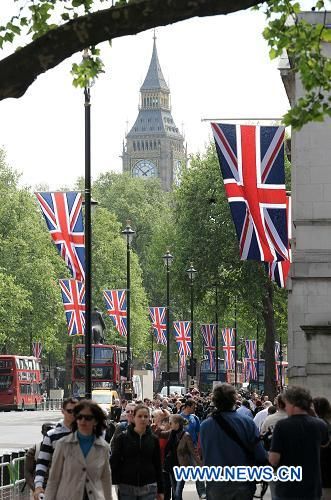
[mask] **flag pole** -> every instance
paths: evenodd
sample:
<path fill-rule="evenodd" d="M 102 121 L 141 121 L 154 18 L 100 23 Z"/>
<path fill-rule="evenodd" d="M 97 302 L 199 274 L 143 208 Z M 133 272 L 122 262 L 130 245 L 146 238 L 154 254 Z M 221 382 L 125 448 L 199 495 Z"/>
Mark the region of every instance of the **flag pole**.
<path fill-rule="evenodd" d="M 275 117 L 262 117 L 264 118 L 258 117 L 224 117 L 220 118 L 201 118 L 201 122 L 213 122 L 234 121 L 265 121 L 280 122 L 284 119 L 283 118 Z"/>
<path fill-rule="evenodd" d="M 258 318 L 257 316 L 256 333 L 256 339 L 257 357 L 257 391 L 259 391 L 259 366 L 260 362 L 259 353 L 259 323 Z"/>
<path fill-rule="evenodd" d="M 219 368 L 218 363 L 219 353 L 218 332 L 219 332 L 218 319 L 218 285 L 219 284 L 215 283 L 215 364 L 215 377 L 216 381 L 218 381 L 219 375 Z"/>
<path fill-rule="evenodd" d="M 234 345 L 235 349 L 234 349 L 235 365 L 235 369 L 234 384 L 236 388 L 237 386 L 237 296 L 235 296 L 234 313 L 234 318 L 235 316 L 234 323 Z"/>

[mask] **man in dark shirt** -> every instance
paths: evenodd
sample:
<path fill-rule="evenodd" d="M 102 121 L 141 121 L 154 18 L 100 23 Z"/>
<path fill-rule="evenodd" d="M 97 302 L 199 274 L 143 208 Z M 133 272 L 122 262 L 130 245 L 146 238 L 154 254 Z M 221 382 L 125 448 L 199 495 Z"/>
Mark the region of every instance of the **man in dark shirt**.
<path fill-rule="evenodd" d="M 302 481 L 276 482 L 275 492 L 277 500 L 289 499 L 304 500 L 319 500 L 322 494 L 321 485 L 320 460 L 320 447 L 327 445 L 329 440 L 327 426 L 321 419 L 309 415 L 312 404 L 312 399 L 309 391 L 303 388 L 292 386 L 287 389 L 284 394 L 285 408 L 288 418 L 277 422 L 273 432 L 272 440 L 269 455 L 269 460 L 272 466 L 302 466 Z"/>

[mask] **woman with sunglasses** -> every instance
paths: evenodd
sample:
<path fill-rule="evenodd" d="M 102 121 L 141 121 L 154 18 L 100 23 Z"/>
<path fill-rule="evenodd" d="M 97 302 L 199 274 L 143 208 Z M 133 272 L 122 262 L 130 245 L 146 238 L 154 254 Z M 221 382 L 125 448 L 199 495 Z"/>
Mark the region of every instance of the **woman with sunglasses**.
<path fill-rule="evenodd" d="M 111 500 L 111 475 L 109 461 L 109 444 L 101 437 L 104 429 L 106 428 L 104 411 L 94 402 L 89 400 L 82 400 L 74 409 L 74 420 L 72 426 L 73 433 L 58 441 L 54 454 L 49 478 L 45 494 L 45 500 Z"/>
<path fill-rule="evenodd" d="M 139 404 L 134 409 L 133 423 L 127 426 L 127 430 L 114 439 L 112 444 L 111 465 L 113 482 L 118 485 L 121 500 L 163 500 L 163 490 L 162 471 L 160 453 L 160 448 L 158 438 L 153 434 L 149 425 L 150 419 L 150 415 L 149 408 L 143 404 Z"/>

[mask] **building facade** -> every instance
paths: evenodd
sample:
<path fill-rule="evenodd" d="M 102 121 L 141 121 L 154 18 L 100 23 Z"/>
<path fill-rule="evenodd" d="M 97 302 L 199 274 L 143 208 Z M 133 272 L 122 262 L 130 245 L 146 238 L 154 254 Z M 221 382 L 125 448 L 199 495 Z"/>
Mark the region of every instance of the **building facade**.
<path fill-rule="evenodd" d="M 312 122 L 307 124 L 299 131 L 292 131 L 291 151 L 292 173 L 292 213 L 293 225 L 291 279 L 288 284 L 289 293 L 288 312 L 288 359 L 289 365 L 288 374 L 290 384 L 307 386 L 315 396 L 324 396 L 331 400 L 331 365 L 330 361 L 331 345 L 331 174 L 330 166 L 331 148 L 331 118 L 325 118 L 323 122 Z M 300 78 L 291 67 L 291 61 L 282 60 L 281 72 L 284 84 L 291 104 L 296 103 L 304 94 Z M 311 24 L 324 23 L 330 30 L 331 22 L 331 11 L 326 14 L 317 12 L 304 12 L 298 15 Z M 322 48 L 327 57 L 331 57 L 331 48 L 329 43 L 322 43 Z"/>
<path fill-rule="evenodd" d="M 133 126 L 127 136 L 123 146 L 122 161 L 123 172 L 127 172 L 136 177 L 149 178 L 159 178 L 163 189 L 167 191 L 171 190 L 173 185 L 179 182 L 180 172 L 186 166 L 187 156 L 183 137 L 176 126 L 172 117 L 171 110 L 170 90 L 165 80 L 159 63 L 155 37 L 154 37 L 152 57 L 146 77 L 140 89 L 140 99 L 138 116 Z"/>

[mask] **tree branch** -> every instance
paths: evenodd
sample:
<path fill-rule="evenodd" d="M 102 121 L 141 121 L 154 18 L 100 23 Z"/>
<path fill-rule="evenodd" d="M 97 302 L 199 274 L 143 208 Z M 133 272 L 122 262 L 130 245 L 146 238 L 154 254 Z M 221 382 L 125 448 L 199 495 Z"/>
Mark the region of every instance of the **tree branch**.
<path fill-rule="evenodd" d="M 50 31 L 33 42 L 15 52 L 0 62 L 0 100 L 11 97 L 20 98 L 39 75 L 54 67 L 75 53 L 89 46 L 105 41 L 123 36 L 135 34 L 151 28 L 170 24 L 197 16 L 201 17 L 232 13 L 236 11 L 243 10 L 261 3 L 261 0 L 132 0 L 130 3 L 95 12 L 86 16 L 80 17 Z"/>

